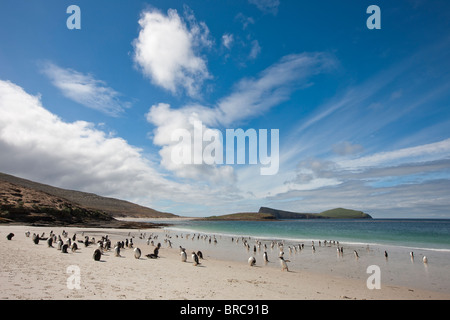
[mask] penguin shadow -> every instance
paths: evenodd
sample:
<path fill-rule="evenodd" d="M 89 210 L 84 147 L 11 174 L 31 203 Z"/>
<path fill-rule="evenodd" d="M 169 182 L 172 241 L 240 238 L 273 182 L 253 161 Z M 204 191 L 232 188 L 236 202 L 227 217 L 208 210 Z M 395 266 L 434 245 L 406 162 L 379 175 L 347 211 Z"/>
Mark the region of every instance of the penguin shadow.
<path fill-rule="evenodd" d="M 299 273 L 297 271 L 289 270 L 282 270 L 282 272 L 295 273 Z"/>
<path fill-rule="evenodd" d="M 205 266 L 201 264 L 197 264 L 195 267 L 205 268 L 207 266 Z"/>

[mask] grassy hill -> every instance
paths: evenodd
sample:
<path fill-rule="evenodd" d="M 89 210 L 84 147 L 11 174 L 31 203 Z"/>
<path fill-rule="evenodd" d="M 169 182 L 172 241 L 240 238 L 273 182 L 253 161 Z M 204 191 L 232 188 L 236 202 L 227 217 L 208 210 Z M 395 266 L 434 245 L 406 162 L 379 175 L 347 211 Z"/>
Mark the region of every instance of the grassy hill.
<path fill-rule="evenodd" d="M 177 217 L 176 215 L 169 213 L 162 212 L 126 201 L 113 198 L 99 196 L 95 194 L 59 188 L 48 185 L 35 182 L 2 173 L 0 173 L 0 182 L 7 182 L 28 189 L 42 192 L 49 195 L 65 199 L 67 201 L 84 208 L 95 211 L 102 211 L 114 217 L 156 218 L 164 218 Z"/>
<path fill-rule="evenodd" d="M 0 173 L 0 223 L 20 223 L 40 225 L 65 225 L 99 227 L 128 228 L 148 228 L 158 225 L 135 222 L 121 221 L 114 218 L 120 216 L 153 218 L 162 217 L 176 217 L 175 215 L 161 212 L 125 201 L 111 198 L 107 198 L 92 194 L 58 188 Z"/>

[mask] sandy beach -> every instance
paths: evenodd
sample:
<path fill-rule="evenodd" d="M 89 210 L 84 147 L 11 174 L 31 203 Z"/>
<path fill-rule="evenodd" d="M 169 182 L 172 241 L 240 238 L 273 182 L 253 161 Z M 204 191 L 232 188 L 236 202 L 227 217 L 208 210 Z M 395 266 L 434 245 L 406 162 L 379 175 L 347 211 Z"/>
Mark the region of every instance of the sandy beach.
<path fill-rule="evenodd" d="M 142 299 L 165 300 L 242 300 L 358 299 L 392 300 L 399 299 L 450 299 L 450 293 L 423 289 L 410 286 L 399 286 L 381 282 L 381 289 L 368 289 L 366 282 L 369 274 L 352 279 L 321 270 L 292 268 L 289 272 L 281 271 L 278 261 L 265 265 L 259 255 L 256 266 L 250 267 L 245 259 L 238 261 L 224 259 L 226 254 L 217 259 L 214 254 L 222 243 L 230 240 L 220 238 L 217 244 L 210 244 L 205 240 L 201 246 L 198 239 L 189 239 L 163 229 L 132 230 L 118 229 L 102 229 L 22 226 L 18 225 L 1 225 L 0 230 L 0 300 L 42 299 L 47 300 L 59 299 L 99 299 L 108 300 L 121 299 L 138 300 Z M 65 230 L 71 238 L 75 233 L 78 240 L 83 240 L 85 235 L 98 240 L 107 234 L 113 245 L 118 241 L 133 239 L 134 247 L 139 247 L 143 255 L 137 260 L 131 248 L 121 249 L 121 257 L 116 257 L 113 250 L 105 251 L 99 262 L 94 260 L 92 255 L 97 246 L 93 244 L 86 248 L 83 243 L 77 243 L 79 248 L 74 252 L 63 253 L 55 247 L 49 248 L 45 240 L 34 245 L 31 235 L 35 233 L 47 237 L 51 231 L 58 236 Z M 158 259 L 151 259 L 145 256 L 152 253 L 154 248 L 151 243 L 147 244 L 147 238 L 151 235 L 155 245 L 161 243 Z M 204 257 L 199 266 L 194 266 L 190 252 L 201 249 Z M 179 245 L 186 247 L 187 261 L 181 262 Z M 242 248 L 238 246 L 231 247 L 227 245 L 226 249 L 242 253 Z M 10 233 L 15 233 L 11 241 L 5 237 Z M 28 237 L 24 234 L 28 231 L 32 234 Z M 165 239 L 170 239 L 172 248 Z"/>

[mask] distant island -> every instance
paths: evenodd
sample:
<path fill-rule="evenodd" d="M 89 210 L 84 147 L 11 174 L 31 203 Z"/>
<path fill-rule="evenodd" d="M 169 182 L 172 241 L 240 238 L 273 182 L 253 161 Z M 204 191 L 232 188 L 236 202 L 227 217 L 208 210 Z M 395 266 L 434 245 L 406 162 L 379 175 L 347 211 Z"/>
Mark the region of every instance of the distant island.
<path fill-rule="evenodd" d="M 328 210 L 318 213 L 302 213 L 286 211 L 265 207 L 261 207 L 258 212 L 252 212 L 236 213 L 224 215 L 207 217 L 205 220 L 232 220 L 253 221 L 289 219 L 373 219 L 370 215 L 361 211 L 351 210 L 352 209 L 338 208 Z"/>

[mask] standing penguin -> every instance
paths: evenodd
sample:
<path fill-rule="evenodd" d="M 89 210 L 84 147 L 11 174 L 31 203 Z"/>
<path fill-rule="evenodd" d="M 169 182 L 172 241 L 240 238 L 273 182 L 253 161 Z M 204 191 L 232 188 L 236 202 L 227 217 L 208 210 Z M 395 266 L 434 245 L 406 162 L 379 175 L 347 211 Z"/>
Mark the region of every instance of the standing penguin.
<path fill-rule="evenodd" d="M 136 259 L 139 259 L 141 256 L 141 251 L 137 246 L 134 250 L 134 255 Z"/>
<path fill-rule="evenodd" d="M 286 261 L 281 255 L 280 257 L 279 257 L 282 270 L 282 271 L 287 270 L 285 271 L 289 271 L 288 268 Z"/>
<path fill-rule="evenodd" d="M 48 247 L 53 247 L 53 244 L 52 246 L 53 242 L 53 237 L 49 237 L 47 240 Z"/>
<path fill-rule="evenodd" d="M 249 258 L 248 261 L 249 266 L 255 266 L 256 262 L 256 258 L 252 256 L 252 257 Z"/>
<path fill-rule="evenodd" d="M 116 245 L 114 249 L 115 255 L 116 257 L 120 257 L 120 244 L 118 245 Z"/>
<path fill-rule="evenodd" d="M 102 254 L 100 249 L 95 249 L 94 253 L 93 254 L 93 259 L 96 261 L 100 261 L 101 255 Z"/>
<path fill-rule="evenodd" d="M 264 262 L 267 264 L 269 262 L 267 253 L 268 252 L 264 251 L 263 256 Z"/>
<path fill-rule="evenodd" d="M 68 246 L 67 242 L 66 244 L 63 244 L 61 248 L 61 252 L 64 253 L 68 253 L 68 251 L 67 251 L 69 246 Z"/>
<path fill-rule="evenodd" d="M 196 265 L 200 264 L 199 261 L 199 259 L 196 253 L 193 251 L 192 254 L 192 258 L 194 262 L 193 263 L 194 266 L 198 266 Z"/>
<path fill-rule="evenodd" d="M 11 240 L 14 236 L 14 234 L 12 233 L 10 233 L 6 236 L 7 240 Z"/>
<path fill-rule="evenodd" d="M 181 260 L 182 262 L 186 262 L 187 261 L 187 257 L 184 247 L 181 251 L 180 256 L 181 254 Z"/>

